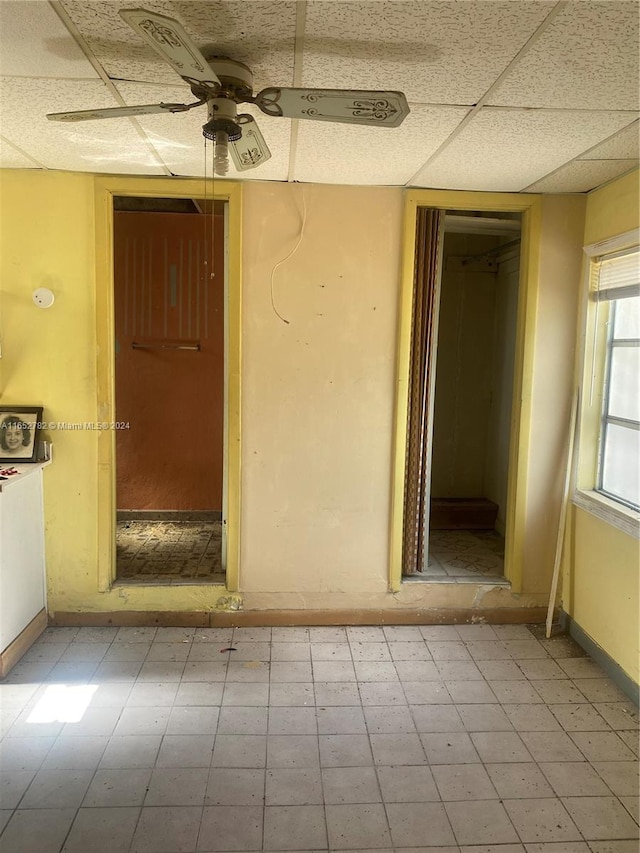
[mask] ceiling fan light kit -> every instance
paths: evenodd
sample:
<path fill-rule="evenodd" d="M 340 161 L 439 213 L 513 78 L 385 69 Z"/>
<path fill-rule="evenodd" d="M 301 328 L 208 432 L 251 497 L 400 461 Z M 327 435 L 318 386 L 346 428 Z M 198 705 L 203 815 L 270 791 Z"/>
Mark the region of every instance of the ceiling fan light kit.
<path fill-rule="evenodd" d="M 214 174 L 223 176 L 228 173 L 228 154 L 232 158 L 236 171 L 242 171 L 258 167 L 272 156 L 252 114 L 238 114 L 237 105 L 244 103 L 252 103 L 268 116 L 344 123 L 392 128 L 398 127 L 410 112 L 404 93 L 395 91 L 286 88 L 268 87 L 254 96 L 252 72 L 246 65 L 227 57 L 202 52 L 192 41 L 180 23 L 172 18 L 142 9 L 119 10 L 121 16 L 187 83 L 197 100 L 189 104 L 165 103 L 48 114 L 47 119 L 66 122 L 145 115 L 166 112 L 183 112 L 207 104 L 208 120 L 203 126 L 203 136 L 213 141 Z"/>

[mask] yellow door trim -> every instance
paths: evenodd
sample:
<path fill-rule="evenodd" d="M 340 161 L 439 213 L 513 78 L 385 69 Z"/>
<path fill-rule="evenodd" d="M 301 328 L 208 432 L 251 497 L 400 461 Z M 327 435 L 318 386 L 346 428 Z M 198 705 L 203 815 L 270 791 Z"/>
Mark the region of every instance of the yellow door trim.
<path fill-rule="evenodd" d="M 205 194 L 205 185 L 202 179 L 95 177 L 96 310 L 97 356 L 97 409 L 99 421 L 110 423 L 115 421 L 114 348 L 115 335 L 113 293 L 113 195 L 129 196 L 202 199 Z M 225 453 L 228 472 L 227 497 L 227 549 L 226 586 L 231 592 L 239 589 L 240 544 L 241 390 L 241 261 L 242 187 L 238 182 L 209 182 L 206 186 L 206 197 L 228 202 L 229 241 L 228 246 L 228 374 L 228 426 Z M 97 547 L 98 557 L 98 589 L 102 592 L 109 592 L 115 579 L 115 523 L 116 503 L 115 480 L 115 433 L 112 429 L 99 432 L 98 445 Z"/>
<path fill-rule="evenodd" d="M 520 277 L 517 319 L 513 399 L 510 436 L 506 529 L 505 574 L 516 594 L 521 591 L 522 581 L 528 463 L 531 422 L 531 409 L 536 310 L 539 285 L 539 257 L 541 233 L 541 197 L 537 195 L 436 190 L 411 190 L 406 193 L 403 229 L 396 380 L 395 427 L 394 431 L 389 571 L 389 589 L 394 592 L 400 591 L 402 580 L 402 537 L 403 525 L 409 377 L 416 224 L 418 206 L 453 210 L 518 212 L 522 214 Z"/>

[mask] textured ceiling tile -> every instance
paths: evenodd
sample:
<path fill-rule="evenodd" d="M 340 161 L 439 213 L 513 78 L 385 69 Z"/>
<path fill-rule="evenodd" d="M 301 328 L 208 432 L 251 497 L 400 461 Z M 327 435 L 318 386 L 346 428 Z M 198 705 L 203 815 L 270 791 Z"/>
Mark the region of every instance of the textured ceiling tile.
<path fill-rule="evenodd" d="M 205 153 L 202 126 L 207 121 L 207 109 L 203 106 L 185 113 L 139 116 L 137 121 L 162 160 L 172 173 L 182 176 L 203 176 L 205 171 Z M 240 113 L 251 113 L 259 123 L 260 129 L 272 154 L 272 158 L 258 168 L 237 173 L 230 162 L 228 178 L 268 180 L 287 180 L 291 123 L 288 119 L 269 118 L 253 106 L 243 105 L 239 109 Z M 178 101 L 184 93 L 184 86 L 150 86 L 138 83 L 118 83 L 117 89 L 128 105 Z M 211 160 L 212 148 L 208 143 L 209 159 L 206 169 L 210 177 L 212 169 Z"/>
<path fill-rule="evenodd" d="M 638 165 L 636 160 L 630 159 L 626 160 L 577 160 L 567 164 L 552 175 L 548 176 L 526 188 L 528 192 L 553 193 L 565 193 L 586 192 L 629 171 Z"/>
<path fill-rule="evenodd" d="M 303 84 L 311 87 L 403 90 L 410 101 L 437 104 L 475 104 L 522 47 L 554 6 L 551 2 L 475 2 L 453 2 L 445 0 L 414 0 L 408 2 L 338 2 L 334 0 L 310 1 L 307 6 L 305 34 Z"/>
<path fill-rule="evenodd" d="M 41 164 L 30 158 L 10 144 L 0 138 L 0 168 L 4 168 L 8 169 L 13 168 L 41 168 Z"/>
<path fill-rule="evenodd" d="M 139 4 L 126 0 L 111 0 L 101 3 L 84 0 L 63 0 L 63 6 L 110 77 L 119 79 L 174 84 L 177 78 L 175 73 L 135 32 L 118 14 L 119 10 L 141 5 L 147 10 L 178 19 L 197 46 L 215 45 L 216 52 L 245 63 L 252 68 L 256 90 L 272 85 L 291 86 L 293 77 L 293 55 L 295 28 L 295 2 L 237 2 L 221 2 L 145 0 Z"/>
<path fill-rule="evenodd" d="M 485 108 L 479 112 L 439 155 L 417 177 L 413 185 L 426 187 L 498 191 L 519 191 L 548 174 L 629 123 L 629 114 L 612 112 L 582 112 L 511 110 Z"/>
<path fill-rule="evenodd" d="M 98 75 L 49 3 L 41 0 L 3 0 L 0 4 L 0 33 L 2 37 L 2 51 L 0 55 L 0 75 L 31 76 L 96 79 Z"/>
<path fill-rule="evenodd" d="M 405 185 L 469 112 L 465 107 L 419 107 L 414 108 L 399 128 L 376 128 L 308 121 L 299 121 L 294 178 L 298 181 L 345 184 Z"/>
<path fill-rule="evenodd" d="M 638 121 L 632 123 L 629 127 L 625 128 L 610 139 L 604 142 L 582 155 L 580 159 L 602 160 L 611 159 L 637 159 L 640 155 L 640 139 L 639 137 L 640 125 Z"/>
<path fill-rule="evenodd" d="M 52 122 L 45 118 L 47 113 L 63 111 L 70 108 L 78 109 L 101 108 L 119 106 L 102 82 L 59 80 L 33 80 L 25 78 L 5 78 L 0 81 L 0 96 L 3 136 L 48 168 L 79 171 L 144 174 L 164 174 L 128 119 L 120 119 L 71 123 Z"/>
<path fill-rule="evenodd" d="M 639 7 L 637 2 L 627 2 L 582 0 L 568 5 L 523 57 L 514 70 L 491 97 L 489 103 L 503 105 L 584 109 L 637 109 L 639 72 L 638 29 Z"/>

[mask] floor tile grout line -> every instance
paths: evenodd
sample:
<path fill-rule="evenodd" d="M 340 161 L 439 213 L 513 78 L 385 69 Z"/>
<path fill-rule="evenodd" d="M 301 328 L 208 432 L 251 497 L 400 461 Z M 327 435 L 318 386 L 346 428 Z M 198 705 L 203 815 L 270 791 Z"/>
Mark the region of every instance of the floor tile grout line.
<path fill-rule="evenodd" d="M 589 705 L 589 706 L 593 707 L 594 702 L 588 702 L 585 696 L 585 704 Z M 568 674 L 566 674 L 562 681 L 569 681 Z M 585 755 L 585 763 L 590 763 L 586 757 Z M 405 700 L 409 705 L 408 701 L 408 697 L 405 696 Z M 558 795 L 553 799 L 559 799 Z M 485 682 L 488 679 L 484 678 Z M 63 735 L 62 734 L 61 732 L 59 736 Z M 503 704 L 505 703 L 501 703 L 499 704 Z"/>

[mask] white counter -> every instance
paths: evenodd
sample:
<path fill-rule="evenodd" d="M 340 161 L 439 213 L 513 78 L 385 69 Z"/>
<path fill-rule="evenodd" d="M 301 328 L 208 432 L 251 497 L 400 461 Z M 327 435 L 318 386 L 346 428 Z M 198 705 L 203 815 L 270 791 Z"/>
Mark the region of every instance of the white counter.
<path fill-rule="evenodd" d="M 1 655 L 46 607 L 46 576 L 45 557 L 42 470 L 50 461 L 24 464 L 0 463 L 0 477 L 5 468 L 19 472 L 0 481 L 0 653 Z"/>

